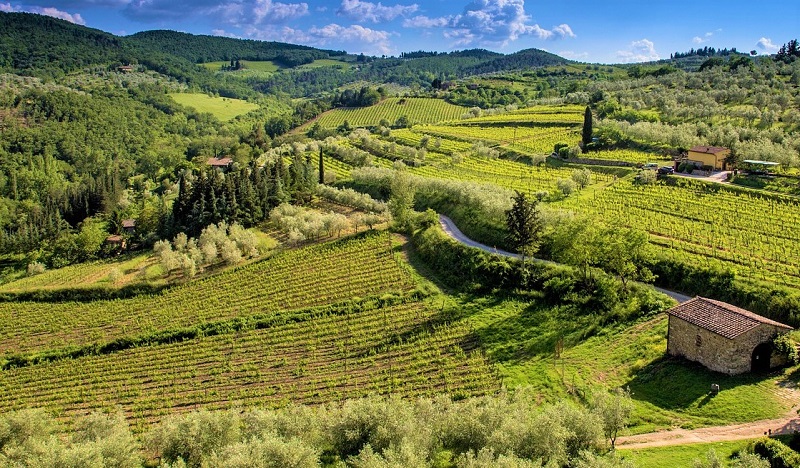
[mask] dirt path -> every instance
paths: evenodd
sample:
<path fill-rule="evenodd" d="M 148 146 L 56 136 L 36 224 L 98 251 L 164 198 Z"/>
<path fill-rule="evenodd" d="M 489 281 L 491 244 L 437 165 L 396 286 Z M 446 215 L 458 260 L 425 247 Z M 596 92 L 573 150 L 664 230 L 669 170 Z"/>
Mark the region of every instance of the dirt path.
<path fill-rule="evenodd" d="M 479 243 L 469 238 L 461 232 L 455 224 L 449 217 L 439 214 L 441 228 L 452 238 L 465 245 L 479 249 L 491 253 L 512 258 L 521 259 L 521 255 L 502 250 Z M 680 303 L 688 300 L 692 297 L 680 293 L 653 286 L 653 288 L 662 293 L 671 297 Z M 534 262 L 557 265 L 557 263 L 551 261 L 533 258 Z"/>
<path fill-rule="evenodd" d="M 664 446 L 753 439 L 769 434 L 791 434 L 796 431 L 800 431 L 800 417 L 795 406 L 787 417 L 779 419 L 756 421 L 755 422 L 724 426 L 707 427 L 693 430 L 677 429 L 617 438 L 616 445 L 618 449 L 635 449 Z"/>
<path fill-rule="evenodd" d="M 753 439 L 768 434 L 790 434 L 796 431 L 800 432 L 800 417 L 798 413 L 800 405 L 795 405 L 784 418 L 732 425 L 708 427 L 693 430 L 681 429 L 670 430 L 625 437 L 620 437 L 616 442 L 617 448 L 624 449 L 629 449 L 710 442 Z M 443 230 L 451 237 L 461 243 L 491 253 L 508 257 L 520 259 L 521 255 L 500 250 L 477 242 L 464 235 L 449 217 L 440 214 L 440 224 Z M 690 297 L 676 292 L 654 287 L 657 290 L 680 302 L 690 299 Z M 534 258 L 533 261 L 542 263 L 555 264 L 554 262 Z M 797 390 L 791 389 L 793 396 L 800 398 L 800 394 Z"/>

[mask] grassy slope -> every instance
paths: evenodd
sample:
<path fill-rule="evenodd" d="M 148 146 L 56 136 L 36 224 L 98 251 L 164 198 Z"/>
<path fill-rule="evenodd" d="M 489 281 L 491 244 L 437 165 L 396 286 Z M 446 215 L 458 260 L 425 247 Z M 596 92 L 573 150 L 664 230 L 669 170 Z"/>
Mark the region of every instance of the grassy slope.
<path fill-rule="evenodd" d="M 666 317 L 661 315 L 627 325 L 600 326 L 591 316 L 574 316 L 557 308 L 532 302 L 494 297 L 468 298 L 461 306 L 467 322 L 482 345 L 488 359 L 495 364 L 506 386 L 532 385 L 547 401 L 574 395 L 589 399 L 594 391 L 622 386 L 630 387 L 636 405 L 628 433 L 640 433 L 677 426 L 689 428 L 782 417 L 795 402 L 796 395 L 781 386 L 800 384 L 800 366 L 764 375 L 729 376 L 709 371 L 700 366 L 680 360 L 666 358 Z M 711 382 L 721 384 L 721 393 L 712 399 L 707 396 Z M 560 359 L 554 359 L 555 344 L 563 338 L 564 350 Z"/>
<path fill-rule="evenodd" d="M 705 461 L 710 450 L 714 450 L 718 458 L 727 466 L 730 464 L 724 462 L 730 460 L 731 456 L 746 447 L 748 441 L 731 441 L 729 442 L 721 442 L 685 445 L 632 450 L 620 449 L 617 453 L 624 460 L 631 461 L 637 468 L 688 467 L 694 466 L 695 460 Z"/>
<path fill-rule="evenodd" d="M 177 102 L 182 105 L 193 108 L 200 112 L 206 112 L 210 113 L 222 121 L 228 121 L 240 115 L 244 114 L 259 108 L 257 104 L 247 102 L 239 99 L 216 97 L 212 97 L 202 93 L 171 93 L 170 96 Z"/>

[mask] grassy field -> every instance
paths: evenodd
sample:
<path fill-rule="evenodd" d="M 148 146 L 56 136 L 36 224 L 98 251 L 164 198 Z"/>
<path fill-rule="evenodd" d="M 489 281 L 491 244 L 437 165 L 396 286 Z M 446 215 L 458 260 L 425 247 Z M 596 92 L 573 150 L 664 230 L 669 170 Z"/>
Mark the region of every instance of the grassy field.
<path fill-rule="evenodd" d="M 708 371 L 700 366 L 675 359 L 666 359 L 666 316 L 661 315 L 628 325 L 600 325 L 590 316 L 574 316 L 565 310 L 533 302 L 486 297 L 462 305 L 467 321 L 482 345 L 488 359 L 495 364 L 507 387 L 530 385 L 546 399 L 551 400 L 577 395 L 590 398 L 593 392 L 603 388 L 629 387 L 636 405 L 628 433 L 640 433 L 677 426 L 688 428 L 742 422 L 781 417 L 796 403 L 797 393 L 782 387 L 800 384 L 800 370 L 798 366 L 764 376 L 753 375 L 729 376 Z M 720 384 L 721 392 L 709 399 L 708 392 L 711 382 Z M 555 345 L 560 338 L 565 349 L 559 359 L 554 358 Z"/>
<path fill-rule="evenodd" d="M 729 466 L 732 455 L 744 449 L 749 441 L 731 441 L 725 442 L 706 443 L 631 450 L 621 448 L 616 452 L 621 459 L 632 462 L 638 468 L 660 468 L 664 467 L 687 468 L 695 466 L 695 461 L 706 461 L 709 453 L 712 449 L 716 454 L 717 458 L 723 462 L 723 466 Z"/>
<path fill-rule="evenodd" d="M 212 97 L 202 93 L 170 93 L 170 96 L 178 103 L 184 106 L 191 107 L 200 112 L 205 112 L 210 113 L 222 121 L 229 121 L 236 117 L 247 113 L 259 108 L 259 105 L 238 99 L 218 97 Z"/>
<path fill-rule="evenodd" d="M 351 67 L 351 65 L 342 61 L 338 60 L 330 59 L 319 59 L 309 64 L 302 65 L 294 68 L 301 70 L 304 69 L 309 69 L 327 67 L 334 67 L 343 69 L 347 69 Z"/>
<path fill-rule="evenodd" d="M 266 73 L 273 73 L 280 70 L 281 66 L 271 61 L 248 61 L 242 60 L 240 62 L 243 68 L 237 72 L 247 71 L 248 70 Z M 224 67 L 230 66 L 230 61 L 218 61 L 212 62 L 203 63 L 202 66 L 208 70 L 213 71 L 220 71 Z"/>
<path fill-rule="evenodd" d="M 393 124 L 400 116 L 405 116 L 413 123 L 433 123 L 445 120 L 452 120 L 457 118 L 467 110 L 462 107 L 453 105 L 439 99 L 425 98 L 388 98 L 373 106 L 365 108 L 336 109 L 323 114 L 315 121 L 325 128 L 334 128 L 340 126 L 346 119 L 352 127 L 377 126 L 383 118 Z"/>

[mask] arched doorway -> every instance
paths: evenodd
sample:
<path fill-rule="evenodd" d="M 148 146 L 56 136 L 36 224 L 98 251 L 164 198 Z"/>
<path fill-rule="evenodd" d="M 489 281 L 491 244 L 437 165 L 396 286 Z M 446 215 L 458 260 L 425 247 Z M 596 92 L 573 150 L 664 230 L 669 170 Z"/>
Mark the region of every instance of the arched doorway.
<path fill-rule="evenodd" d="M 751 368 L 751 372 L 764 372 L 770 370 L 770 364 L 772 349 L 771 343 L 767 342 L 756 346 L 752 353 Z"/>

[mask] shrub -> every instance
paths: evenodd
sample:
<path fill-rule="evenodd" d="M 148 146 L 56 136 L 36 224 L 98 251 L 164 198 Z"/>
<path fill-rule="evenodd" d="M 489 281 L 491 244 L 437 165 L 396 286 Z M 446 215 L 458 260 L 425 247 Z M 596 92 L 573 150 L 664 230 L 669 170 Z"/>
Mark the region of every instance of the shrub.
<path fill-rule="evenodd" d="M 570 195 L 575 192 L 577 185 L 574 180 L 570 179 L 559 179 L 556 183 L 558 189 L 566 198 Z"/>
<path fill-rule="evenodd" d="M 44 273 L 46 270 L 45 264 L 35 261 L 27 265 L 27 276 L 33 276 Z"/>
<path fill-rule="evenodd" d="M 778 440 L 767 438 L 762 438 L 748 445 L 748 451 L 765 458 L 770 464 L 771 468 L 790 468 L 800 466 L 800 453 L 796 452 Z"/>

